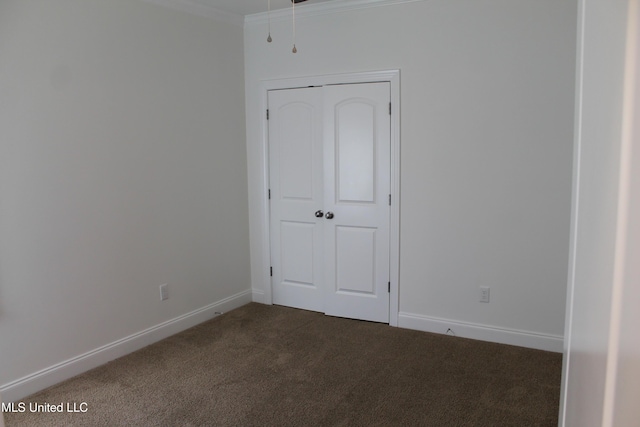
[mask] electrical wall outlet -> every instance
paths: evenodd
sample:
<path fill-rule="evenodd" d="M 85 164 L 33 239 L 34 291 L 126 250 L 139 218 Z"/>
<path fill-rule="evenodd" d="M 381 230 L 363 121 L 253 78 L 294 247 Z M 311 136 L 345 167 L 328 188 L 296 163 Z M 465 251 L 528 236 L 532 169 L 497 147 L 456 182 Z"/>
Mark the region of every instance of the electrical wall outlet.
<path fill-rule="evenodd" d="M 164 301 L 168 299 L 168 286 L 167 284 L 163 284 L 159 286 L 160 290 L 160 297 L 161 301 Z"/>
<path fill-rule="evenodd" d="M 480 289 L 479 298 L 479 302 L 488 303 L 490 302 L 490 289 L 491 288 L 482 286 L 478 289 Z"/>

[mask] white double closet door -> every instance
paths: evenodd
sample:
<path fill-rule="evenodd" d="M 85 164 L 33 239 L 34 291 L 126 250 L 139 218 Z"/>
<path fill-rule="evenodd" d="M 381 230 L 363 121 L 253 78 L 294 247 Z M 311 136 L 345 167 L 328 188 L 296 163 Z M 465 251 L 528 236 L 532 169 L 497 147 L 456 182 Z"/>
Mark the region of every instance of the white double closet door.
<path fill-rule="evenodd" d="M 390 83 L 382 82 L 276 90 L 268 91 L 268 110 L 271 261 L 273 303 L 321 312 L 329 315 L 389 323 L 390 225 L 390 122 Z"/>

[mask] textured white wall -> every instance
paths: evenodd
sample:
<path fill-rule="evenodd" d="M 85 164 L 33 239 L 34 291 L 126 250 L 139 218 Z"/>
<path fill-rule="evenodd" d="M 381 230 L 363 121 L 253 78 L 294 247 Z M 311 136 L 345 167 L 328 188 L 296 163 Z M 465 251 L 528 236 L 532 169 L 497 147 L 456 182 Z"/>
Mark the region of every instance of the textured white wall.
<path fill-rule="evenodd" d="M 0 386 L 246 290 L 250 288 L 246 164 L 242 27 L 129 0 L 4 0 L 0 2 L 0 361 Z M 159 284 L 168 283 L 170 300 L 159 302 Z"/>
<path fill-rule="evenodd" d="M 245 25 L 245 52 L 249 189 L 253 286 L 259 295 L 266 266 L 262 265 L 261 209 L 257 201 L 262 195 L 261 132 L 260 81 L 279 78 L 401 68 L 401 218 L 400 313 L 554 336 L 559 344 L 563 336 L 569 236 L 575 63 L 576 5 L 574 0 L 482 0 L 478 1 L 432 0 L 297 19 L 297 55 L 291 53 L 290 20 L 275 20 L 272 24 L 273 43 L 266 44 L 266 22 Z M 478 286 L 491 286 L 491 304 L 478 303 Z"/>
<path fill-rule="evenodd" d="M 568 294 L 567 330 L 563 377 L 563 402 L 561 406 L 561 426 L 626 426 L 637 425 L 640 415 L 637 403 L 640 390 L 640 340 L 637 329 L 640 319 L 637 304 L 640 293 L 640 271 L 637 264 L 640 240 L 640 213 L 637 196 L 640 189 L 640 129 L 637 118 L 640 110 L 640 81 L 638 77 L 638 50 L 640 39 L 632 32 L 627 51 L 627 23 L 631 21 L 636 29 L 640 23 L 637 0 L 580 0 L 576 139 L 574 193 L 574 210 L 572 222 L 571 263 Z M 633 4 L 636 11 L 629 11 L 629 4 Z"/>

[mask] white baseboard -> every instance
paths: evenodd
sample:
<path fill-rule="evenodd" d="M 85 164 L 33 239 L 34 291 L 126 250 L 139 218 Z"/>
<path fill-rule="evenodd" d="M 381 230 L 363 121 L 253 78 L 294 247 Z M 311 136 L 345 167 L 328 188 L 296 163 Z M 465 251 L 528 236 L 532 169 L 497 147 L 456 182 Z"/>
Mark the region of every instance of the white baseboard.
<path fill-rule="evenodd" d="M 252 288 L 252 301 L 257 303 L 266 304 L 265 297 L 265 292 L 254 288 L 253 290 Z"/>
<path fill-rule="evenodd" d="M 434 333 L 446 334 L 448 333 L 460 337 L 511 345 L 554 352 L 563 353 L 563 336 L 541 334 L 524 331 L 500 328 L 471 323 L 462 322 L 439 318 L 430 317 L 404 312 L 399 312 L 398 327 Z"/>
<path fill-rule="evenodd" d="M 208 320 L 221 313 L 229 311 L 252 302 L 252 290 L 247 290 L 170 320 L 98 348 L 1 386 L 0 391 L 4 402 L 13 402 L 39 391 L 142 348 Z"/>

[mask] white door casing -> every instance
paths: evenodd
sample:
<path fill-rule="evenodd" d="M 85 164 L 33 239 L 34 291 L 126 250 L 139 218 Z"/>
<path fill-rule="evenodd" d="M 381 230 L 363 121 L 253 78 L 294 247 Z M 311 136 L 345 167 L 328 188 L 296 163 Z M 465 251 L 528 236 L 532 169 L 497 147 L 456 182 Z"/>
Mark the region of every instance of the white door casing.
<path fill-rule="evenodd" d="M 271 305 L 274 301 L 270 268 L 272 264 L 270 218 L 270 201 L 268 197 L 270 168 L 269 159 L 269 119 L 267 121 L 268 95 L 271 91 L 293 88 L 302 88 L 341 84 L 380 82 L 388 82 L 390 86 L 392 111 L 391 118 L 391 190 L 392 198 L 390 218 L 390 286 L 389 325 L 398 327 L 400 276 L 400 206 L 401 202 L 400 183 L 400 161 L 401 149 L 400 126 L 401 109 L 400 96 L 400 69 L 340 74 L 294 77 L 261 81 L 259 87 L 261 102 L 254 107 L 262 119 L 261 126 L 261 150 L 252 154 L 258 158 L 261 195 L 257 207 L 261 220 L 255 223 L 255 228 L 252 232 L 252 284 L 254 301 Z"/>
<path fill-rule="evenodd" d="M 273 303 L 323 312 L 332 315 L 389 323 L 390 243 L 391 143 L 390 88 L 389 82 L 343 85 L 270 91 L 268 96 L 269 112 L 270 227 Z"/>

